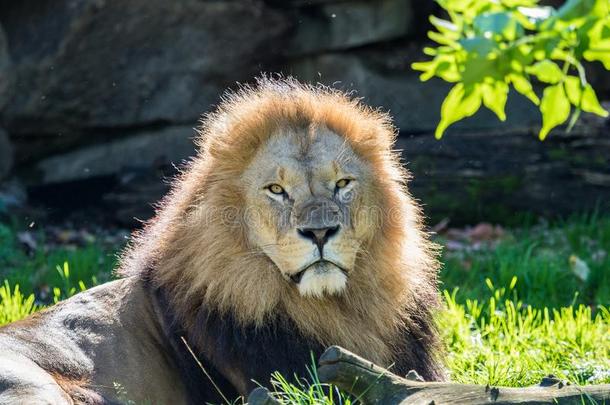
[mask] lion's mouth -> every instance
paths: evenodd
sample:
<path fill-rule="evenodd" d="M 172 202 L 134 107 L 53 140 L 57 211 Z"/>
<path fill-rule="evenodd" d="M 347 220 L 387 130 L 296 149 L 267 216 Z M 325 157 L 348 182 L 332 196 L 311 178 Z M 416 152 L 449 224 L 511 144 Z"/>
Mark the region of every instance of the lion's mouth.
<path fill-rule="evenodd" d="M 346 277 L 348 274 L 347 270 L 340 265 L 334 262 L 325 259 L 321 259 L 306 265 L 303 269 L 296 273 L 290 276 L 290 278 L 295 284 L 299 284 L 302 278 L 306 271 L 310 269 L 314 266 L 324 267 L 324 265 L 329 265 L 341 271 Z M 327 271 L 329 270 L 324 270 Z"/>

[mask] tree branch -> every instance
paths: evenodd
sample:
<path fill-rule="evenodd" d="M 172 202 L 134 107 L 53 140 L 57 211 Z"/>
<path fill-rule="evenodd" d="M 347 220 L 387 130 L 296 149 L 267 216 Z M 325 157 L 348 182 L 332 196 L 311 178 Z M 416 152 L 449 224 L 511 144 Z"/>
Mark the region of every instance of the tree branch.
<path fill-rule="evenodd" d="M 318 374 L 322 382 L 332 383 L 368 404 L 396 405 L 401 404 L 490 404 L 500 405 L 517 404 L 586 404 L 610 402 L 610 384 L 602 385 L 578 386 L 568 384 L 550 376 L 542 380 L 541 385 L 524 388 L 505 388 L 466 384 L 430 382 L 419 382 L 400 377 L 338 346 L 332 346 L 326 350 L 320 358 Z"/>

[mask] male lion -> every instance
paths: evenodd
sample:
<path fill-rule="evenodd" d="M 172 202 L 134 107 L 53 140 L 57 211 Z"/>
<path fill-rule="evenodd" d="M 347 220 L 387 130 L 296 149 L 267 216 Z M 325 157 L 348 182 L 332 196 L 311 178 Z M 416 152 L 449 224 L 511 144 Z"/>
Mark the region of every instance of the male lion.
<path fill-rule="evenodd" d="M 421 229 L 419 209 L 404 188 L 407 175 L 392 147 L 396 135 L 388 117 L 333 89 L 301 85 L 293 79 L 261 79 L 255 88 L 247 87 L 226 97 L 215 112 L 203 119 L 198 140 L 199 153 L 174 183 L 173 191 L 164 199 L 154 219 L 134 238 L 123 256 L 119 271 L 123 278 L 92 289 L 0 330 L 0 403 L 115 403 L 126 399 L 156 403 L 192 403 L 221 402 L 220 390 L 229 400 L 246 394 L 259 383 L 266 385 L 275 369 L 288 377 L 306 374 L 306 366 L 329 345 L 340 345 L 400 374 L 413 369 L 429 381 L 444 378 L 436 356 L 437 338 L 431 314 L 438 304 L 435 249 Z M 209 375 L 205 375 L 189 349 L 196 355 Z"/>

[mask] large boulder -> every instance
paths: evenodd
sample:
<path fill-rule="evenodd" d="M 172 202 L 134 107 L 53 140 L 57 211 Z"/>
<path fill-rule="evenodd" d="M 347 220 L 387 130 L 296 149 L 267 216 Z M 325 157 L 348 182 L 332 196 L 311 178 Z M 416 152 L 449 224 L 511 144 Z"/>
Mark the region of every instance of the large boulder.
<path fill-rule="evenodd" d="M 6 36 L 3 29 L 0 24 L 0 112 L 8 99 L 9 91 L 10 93 L 11 75 L 10 67 L 11 65 L 10 60 L 10 56 L 8 50 L 8 46 Z"/>
<path fill-rule="evenodd" d="M 368 49 L 337 53 L 328 53 L 302 58 L 288 66 L 287 70 L 301 80 L 315 83 L 319 82 L 353 92 L 358 96 L 363 97 L 368 104 L 389 111 L 394 119 L 395 124 L 406 133 L 419 133 L 433 131 L 440 119 L 440 108 L 443 100 L 452 85 L 435 78 L 422 84 L 417 73 L 410 69 L 411 62 L 422 59 L 420 47 L 406 44 L 396 44 L 382 49 Z M 487 129 L 521 131 L 539 126 L 541 121 L 540 114 L 533 104 L 519 95 L 511 94 L 507 104 L 507 122 L 501 123 L 495 115 L 483 108 L 472 118 L 457 123 L 449 130 L 478 130 Z"/>
<path fill-rule="evenodd" d="M 297 9 L 294 33 L 288 45 L 287 53 L 293 55 L 319 53 L 323 51 L 334 50 L 342 50 L 374 43 L 378 43 L 402 37 L 414 33 L 413 14 L 411 0 L 383 0 L 375 1 L 362 0 L 358 1 L 325 2 L 310 4 Z"/>
<path fill-rule="evenodd" d="M 62 183 L 105 176 L 122 175 L 149 170 L 168 165 L 180 165 L 181 161 L 195 154 L 195 147 L 193 143 L 194 131 L 190 126 L 176 126 L 157 130 L 141 131 L 134 133 L 127 132 L 125 136 L 116 137 L 106 142 L 92 145 L 43 159 L 34 165 L 33 175 L 27 179 L 29 184 L 39 184 Z"/>
<path fill-rule="evenodd" d="M 0 128 L 0 180 L 4 179 L 9 172 L 12 166 L 13 160 L 12 151 L 12 147 L 9 140 L 8 136 L 5 131 Z"/>
<path fill-rule="evenodd" d="M 138 0 L 119 2 L 100 0 L 25 0 L 0 3 L 0 23 L 4 26 L 13 63 L 17 89 L 2 114 L 5 125 L 11 134 L 64 134 L 90 128 L 134 127 L 166 123 L 194 123 L 202 112 L 210 109 L 225 89 L 236 81 L 248 80 L 259 72 L 261 62 L 270 67 L 282 48 L 283 39 L 290 24 L 287 17 L 260 1 Z"/>
<path fill-rule="evenodd" d="M 595 120 L 577 126 L 569 134 L 556 129 L 544 142 L 539 141 L 536 131 L 476 131 L 448 134 L 440 141 L 435 140 L 431 133 L 399 137 L 396 145 L 413 176 L 410 189 L 414 196 L 425 204 L 425 212 L 434 222 L 448 216 L 454 224 L 472 223 L 482 221 L 501 222 L 520 221 L 524 213 L 548 216 L 567 216 L 575 212 L 586 212 L 591 211 L 610 212 L 610 131 L 605 120 Z"/>

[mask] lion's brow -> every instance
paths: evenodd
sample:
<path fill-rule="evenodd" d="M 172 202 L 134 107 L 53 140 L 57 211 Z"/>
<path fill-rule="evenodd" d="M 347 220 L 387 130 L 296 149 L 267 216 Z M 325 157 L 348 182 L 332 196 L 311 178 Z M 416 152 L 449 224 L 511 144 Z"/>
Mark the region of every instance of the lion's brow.
<path fill-rule="evenodd" d="M 344 139 L 339 149 L 336 159 L 338 162 L 343 163 L 349 162 L 351 160 L 351 156 L 349 143 L 347 139 Z"/>

